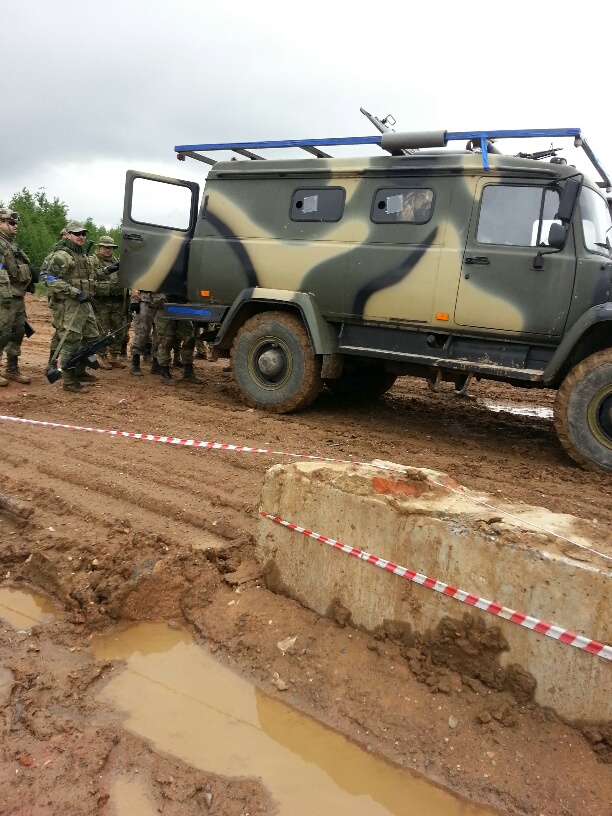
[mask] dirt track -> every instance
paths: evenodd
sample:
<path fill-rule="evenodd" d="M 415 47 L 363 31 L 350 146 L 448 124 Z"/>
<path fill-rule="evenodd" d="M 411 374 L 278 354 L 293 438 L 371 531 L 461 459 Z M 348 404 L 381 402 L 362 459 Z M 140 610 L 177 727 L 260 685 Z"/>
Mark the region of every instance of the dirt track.
<path fill-rule="evenodd" d="M 363 744 L 363 730 L 373 751 L 506 813 L 582 816 L 612 815 L 612 763 L 612 725 L 606 742 L 565 725 L 547 712 L 428 665 L 414 673 L 392 634 L 364 635 L 320 619 L 294 602 L 266 591 L 253 553 L 263 472 L 280 457 L 205 450 L 4 422 L 0 422 L 0 490 L 35 505 L 35 512 L 25 524 L 1 512 L 0 572 L 6 586 L 24 582 L 47 593 L 64 616 L 23 636 L 0 622 L 0 814 L 112 813 L 108 791 L 118 772 L 136 764 L 164 814 L 202 813 L 205 791 L 213 791 L 210 814 L 273 813 L 273 805 L 261 784 L 215 777 L 160 756 L 123 729 L 119 719 L 95 700 L 112 669 L 89 653 L 89 635 L 124 622 L 150 619 L 186 622 L 198 637 L 257 685 Z M 308 411 L 288 416 L 267 415 L 244 407 L 224 363 L 197 362 L 204 385 L 163 386 L 158 376 L 131 377 L 127 371 L 99 372 L 100 381 L 84 396 L 71 395 L 47 383 L 43 374 L 50 334 L 46 301 L 38 298 L 28 303 L 29 318 L 38 332 L 24 343 L 21 369 L 33 377 L 32 385 L 0 388 L 0 414 L 62 423 L 215 441 L 363 461 L 378 458 L 445 471 L 468 488 L 582 517 L 597 547 L 612 550 L 612 477 L 579 469 L 563 452 L 549 419 L 492 412 L 482 402 L 552 407 L 554 393 L 517 390 L 497 384 L 473 384 L 474 400 L 459 399 L 448 391 L 434 395 L 421 381 L 405 378 L 376 406 L 346 405 L 325 392 Z M 287 660 L 278 651 L 279 631 L 260 625 L 266 620 L 283 621 L 281 634 L 297 634 L 308 646 L 298 670 L 312 673 L 315 683 L 293 682 L 285 692 L 271 684 L 274 671 L 287 671 Z M 418 714 L 399 711 L 391 690 L 399 671 L 408 694 L 423 700 Z M 352 667 L 339 668 L 335 656 L 351 643 Z M 448 710 L 464 725 L 449 733 Z M 237 587 L 241 589 L 242 607 L 228 605 Z"/>

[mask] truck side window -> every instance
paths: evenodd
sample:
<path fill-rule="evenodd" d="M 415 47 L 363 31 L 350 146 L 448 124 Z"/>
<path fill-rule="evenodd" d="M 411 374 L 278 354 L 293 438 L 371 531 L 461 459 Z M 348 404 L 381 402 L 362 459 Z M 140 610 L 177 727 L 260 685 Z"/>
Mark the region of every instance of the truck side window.
<path fill-rule="evenodd" d="M 479 243 L 521 246 L 547 245 L 550 226 L 555 220 L 561 195 L 557 189 L 537 187 L 508 185 L 488 185 L 483 189 L 476 239 Z"/>
<path fill-rule="evenodd" d="M 136 177 L 133 182 L 131 198 L 130 217 L 133 222 L 185 231 L 189 229 L 191 212 L 192 196 L 191 190 L 187 187 L 160 181 Z"/>
<path fill-rule="evenodd" d="M 401 223 L 424 224 L 430 220 L 432 214 L 434 201 L 434 190 L 427 188 L 412 188 L 406 189 L 393 188 L 378 190 L 375 195 L 371 212 L 371 220 L 376 223 Z"/>
<path fill-rule="evenodd" d="M 609 210 L 606 201 L 594 191 L 584 186 L 580 194 L 579 207 L 585 247 L 588 251 L 603 254 L 608 254 L 606 247 L 606 240 L 611 237 L 612 223 Z"/>
<path fill-rule="evenodd" d="M 330 222 L 336 222 L 340 220 L 343 214 L 345 199 L 345 189 L 340 187 L 324 187 L 320 188 L 302 188 L 295 191 L 292 196 L 290 214 L 290 218 L 295 221 Z"/>

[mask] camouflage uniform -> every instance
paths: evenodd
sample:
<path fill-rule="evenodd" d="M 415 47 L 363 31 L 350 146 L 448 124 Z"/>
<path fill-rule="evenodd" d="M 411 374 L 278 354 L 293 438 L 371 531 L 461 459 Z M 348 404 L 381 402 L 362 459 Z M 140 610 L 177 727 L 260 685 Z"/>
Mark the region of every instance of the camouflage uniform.
<path fill-rule="evenodd" d="M 173 320 L 163 315 L 163 309 L 159 308 L 155 315 L 155 327 L 158 339 L 158 360 L 161 370 L 163 384 L 173 384 L 173 379 L 169 369 L 170 359 L 170 352 L 174 350 L 175 357 L 177 346 L 181 353 L 183 364 L 184 379 L 190 382 L 200 383 L 204 380 L 195 374 L 193 366 L 194 351 L 196 342 L 194 325 L 191 321 L 183 320 Z M 166 296 L 162 295 L 163 303 L 167 302 Z"/>
<path fill-rule="evenodd" d="M 18 213 L 4 207 L 0 213 L 0 354 L 6 348 L 7 360 L 5 376 L 0 378 L 0 385 L 7 385 L 9 379 L 22 383 L 28 383 L 32 380 L 19 371 L 18 358 L 21 352 L 21 344 L 24 336 L 26 316 L 24 302 L 25 292 L 33 290 L 32 276 L 28 257 L 19 249 L 14 240 L 18 218 Z"/>
<path fill-rule="evenodd" d="M 63 389 L 76 392 L 86 391 L 78 380 L 78 376 L 89 379 L 94 378 L 85 374 L 84 367 L 64 369 L 68 357 L 90 341 L 98 337 L 100 333 L 91 302 L 94 292 L 94 274 L 91 260 L 86 254 L 82 245 L 87 229 L 78 222 L 69 222 L 65 228 L 66 236 L 45 260 L 41 277 L 48 287 L 50 308 L 52 313 L 52 324 L 57 331 L 52 341 L 52 348 L 55 340 L 55 349 L 61 343 L 59 359 L 60 365 L 64 372 L 63 381 Z M 83 241 L 75 242 L 72 237 L 79 239 L 83 235 Z"/>
<path fill-rule="evenodd" d="M 133 338 L 130 351 L 132 358 L 131 374 L 142 375 L 140 367 L 140 357 L 146 354 L 147 344 L 151 342 L 151 350 L 152 362 L 151 373 L 160 373 L 157 357 L 158 351 L 158 338 L 155 329 L 155 318 L 157 310 L 165 301 L 165 296 L 145 290 L 134 290 L 131 295 L 131 308 L 136 307 L 132 322 Z"/>
<path fill-rule="evenodd" d="M 98 252 L 91 257 L 94 274 L 95 312 L 101 334 L 116 332 L 110 344 L 109 349 L 98 355 L 101 368 L 106 369 L 127 367 L 119 359 L 123 337 L 123 332 L 117 332 L 126 322 L 125 313 L 125 290 L 119 285 L 117 271 L 107 272 L 107 267 L 113 264 L 118 264 L 118 260 L 111 252 L 107 252 L 105 248 L 112 249 L 117 247 L 110 236 L 102 236 L 98 243 Z M 108 356 L 110 351 L 110 361 Z"/>

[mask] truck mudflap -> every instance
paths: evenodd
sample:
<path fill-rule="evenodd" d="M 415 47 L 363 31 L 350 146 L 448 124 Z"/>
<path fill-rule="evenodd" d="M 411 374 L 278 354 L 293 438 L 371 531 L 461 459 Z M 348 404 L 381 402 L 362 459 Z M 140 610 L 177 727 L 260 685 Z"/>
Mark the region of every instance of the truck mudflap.
<path fill-rule="evenodd" d="M 607 302 L 591 307 L 582 315 L 565 335 L 552 357 L 543 373 L 542 381 L 545 387 L 555 387 L 566 363 L 571 357 L 574 350 L 593 327 L 599 324 L 609 323 L 609 332 L 608 347 L 612 347 L 612 302 Z"/>

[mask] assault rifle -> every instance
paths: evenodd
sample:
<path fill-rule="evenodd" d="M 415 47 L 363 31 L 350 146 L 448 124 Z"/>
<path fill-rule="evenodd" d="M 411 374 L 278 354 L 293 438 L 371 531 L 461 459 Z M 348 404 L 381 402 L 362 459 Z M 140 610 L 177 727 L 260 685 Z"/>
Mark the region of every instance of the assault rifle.
<path fill-rule="evenodd" d="M 87 368 L 96 369 L 100 367 L 98 361 L 95 356 L 97 352 L 104 350 L 110 343 L 115 335 L 125 330 L 130 325 L 127 323 L 115 330 L 99 337 L 91 341 L 68 357 L 63 367 L 58 366 L 47 370 L 46 377 L 51 384 L 59 380 L 63 372 L 68 369 L 74 368 L 83 362 Z"/>

